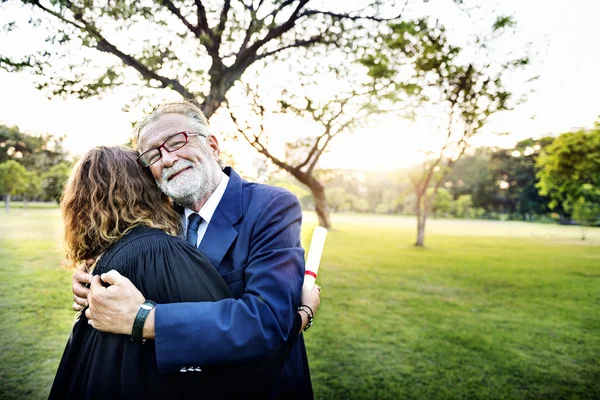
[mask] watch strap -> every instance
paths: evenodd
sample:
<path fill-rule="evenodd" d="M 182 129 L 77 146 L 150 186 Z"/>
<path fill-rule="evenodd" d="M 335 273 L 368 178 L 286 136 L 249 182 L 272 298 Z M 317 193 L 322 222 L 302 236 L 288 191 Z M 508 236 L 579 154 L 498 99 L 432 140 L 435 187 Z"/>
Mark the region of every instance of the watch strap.
<path fill-rule="evenodd" d="M 150 300 L 146 300 L 140 307 L 133 324 L 132 332 L 131 337 L 132 341 L 143 344 L 146 341 L 143 337 L 143 328 L 147 318 L 152 309 L 156 308 L 156 303 Z"/>

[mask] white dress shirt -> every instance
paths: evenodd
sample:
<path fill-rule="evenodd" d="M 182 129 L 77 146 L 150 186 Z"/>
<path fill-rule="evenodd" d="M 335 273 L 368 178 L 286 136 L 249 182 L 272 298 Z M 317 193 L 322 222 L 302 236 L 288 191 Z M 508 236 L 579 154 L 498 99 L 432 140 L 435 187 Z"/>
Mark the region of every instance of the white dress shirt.
<path fill-rule="evenodd" d="M 216 209 L 223 196 L 229 181 L 229 177 L 223 171 L 220 182 L 205 204 L 202 207 L 198 213 L 202 219 L 198 229 L 198 237 L 196 247 L 198 247 L 202 240 L 205 234 Z M 184 210 L 185 219 L 184 224 L 184 233 L 187 229 L 188 221 L 190 215 L 196 212 L 186 207 Z"/>

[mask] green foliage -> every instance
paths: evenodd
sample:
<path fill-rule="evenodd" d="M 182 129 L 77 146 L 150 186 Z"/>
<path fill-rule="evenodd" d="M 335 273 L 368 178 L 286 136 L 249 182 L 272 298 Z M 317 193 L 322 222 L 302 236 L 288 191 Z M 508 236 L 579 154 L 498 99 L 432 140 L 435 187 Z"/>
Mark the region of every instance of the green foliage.
<path fill-rule="evenodd" d="M 63 143 L 64 137 L 57 137 L 53 135 L 32 135 L 23 133 L 16 127 L 11 127 L 0 124 L 0 163 L 9 160 L 17 161 L 27 169 L 41 174 L 53 166 L 63 161 L 67 158 L 67 154 L 63 147 Z"/>
<path fill-rule="evenodd" d="M 346 212 L 351 210 L 352 206 L 352 195 L 347 192 L 343 187 L 339 187 L 328 188 L 326 192 L 327 194 L 328 204 L 332 212 Z"/>
<path fill-rule="evenodd" d="M 496 174 L 502 175 L 492 166 L 491 161 L 496 150 L 488 148 L 477 149 L 473 154 L 466 155 L 457 161 L 452 169 L 444 180 L 444 184 L 452 194 L 454 198 L 466 194 L 470 194 L 473 200 L 473 204 L 479 207 L 484 207 L 490 211 L 505 211 L 496 209 L 496 202 L 501 195 L 500 190 L 496 182 Z M 497 150 L 503 153 L 506 150 Z"/>
<path fill-rule="evenodd" d="M 514 148 L 496 151 L 491 154 L 490 168 L 499 191 L 499 198 L 503 204 L 503 210 L 497 209 L 512 214 L 520 215 L 523 219 L 527 219 L 534 215 L 543 215 L 549 212 L 548 204 L 549 200 L 547 197 L 540 195 L 536 187 L 538 180 L 536 176 L 538 169 L 536 163 L 541 151 L 554 140 L 550 137 L 543 137 L 537 140 L 529 139 L 519 142 Z"/>
<path fill-rule="evenodd" d="M 600 196 L 600 125 L 596 124 L 595 128 L 588 131 L 581 131 L 565 133 L 558 136 L 551 145 L 547 146 L 538 159 L 537 165 L 540 169 L 538 173 L 540 194 L 549 196 L 551 200 L 550 207 L 554 208 L 560 204 L 567 212 L 572 212 L 576 203 L 582 198 L 585 203 L 597 203 Z"/>
<path fill-rule="evenodd" d="M 573 218 L 579 223 L 584 226 L 589 225 L 596 225 L 600 224 L 600 196 L 593 200 L 587 199 L 583 196 L 575 201 L 573 205 Z"/>
<path fill-rule="evenodd" d="M 42 183 L 41 178 L 36 172 L 27 171 L 26 179 L 25 180 L 25 184 L 19 194 L 22 194 L 25 198 L 30 199 L 35 198 L 39 196 L 43 193 L 42 188 Z"/>
<path fill-rule="evenodd" d="M 429 188 L 428 191 L 429 191 L 428 196 L 434 196 L 432 207 L 432 212 L 437 216 L 442 216 L 450 213 L 453 209 L 453 202 L 454 200 L 452 194 L 447 190 L 442 188 L 433 193 L 433 188 Z"/>
<path fill-rule="evenodd" d="M 464 218 L 469 216 L 469 210 L 473 208 L 473 203 L 472 198 L 470 194 L 460 195 L 456 200 L 454 207 L 454 211 L 455 215 L 459 218 Z"/>
<path fill-rule="evenodd" d="M 513 17 L 509 16 L 499 16 L 496 20 L 493 25 L 493 30 L 496 31 L 510 27 L 514 27 L 516 26 L 516 22 Z"/>
<path fill-rule="evenodd" d="M 424 18 L 414 21 L 405 21 L 389 24 L 389 29 L 378 37 L 377 44 L 365 53 L 360 62 L 363 66 L 367 67 L 369 76 L 384 89 L 380 91 L 382 95 L 387 91 L 400 92 L 405 96 L 396 95 L 399 100 L 416 100 L 413 105 L 441 96 L 452 114 L 460 116 L 465 125 L 467 139 L 478 131 L 492 114 L 508 109 L 512 94 L 504 88 L 503 77 L 507 71 L 526 66 L 529 59 L 521 58 L 511 60 L 499 66 L 491 63 L 482 65 L 477 59 L 465 60 L 465 49 L 451 44 L 444 26 Z M 514 20 L 509 17 L 499 17 L 492 27 L 492 32 L 501 31 L 514 26 Z M 489 45 L 493 37 L 486 38 L 480 37 L 476 41 L 482 48 Z M 477 48 L 468 48 L 468 52 L 481 50 Z M 433 95 L 432 89 L 437 91 L 439 95 Z M 405 67 L 412 66 L 412 72 Z"/>
<path fill-rule="evenodd" d="M 36 1 L 20 0 L 24 7 L 33 9 L 40 18 L 8 22 L 6 31 L 15 34 L 19 31 L 18 25 L 28 24 L 42 27 L 48 31 L 46 42 L 53 44 L 51 54 L 44 45 L 42 51 L 15 59 L 0 57 L 0 68 L 11 71 L 30 70 L 39 76 L 38 87 L 59 96 L 96 97 L 123 85 L 144 86 L 151 89 L 172 90 L 189 99 L 204 99 L 203 108 L 208 119 L 226 100 L 226 95 L 251 65 L 287 61 L 285 54 L 294 49 L 304 50 L 319 47 L 324 50 L 334 47 L 340 48 L 352 41 L 357 31 L 363 26 L 372 26 L 381 20 L 379 1 L 373 2 L 368 13 L 348 7 L 345 13 L 320 9 L 319 4 L 311 0 L 274 1 L 267 2 L 215 1 L 192 2 L 113 0 L 108 2 L 76 1 L 51 1 L 43 4 Z M 101 62 L 92 61 L 85 56 L 91 52 L 112 55 Z M 72 52 L 72 47 L 82 47 L 86 51 Z M 153 32 L 152 40 L 142 32 Z M 134 101 L 152 100 L 137 97 Z"/>
<path fill-rule="evenodd" d="M 5 195 L 14 195 L 22 193 L 26 188 L 28 184 L 29 172 L 20 164 L 13 160 L 9 160 L 0 164 L 0 194 Z"/>
<path fill-rule="evenodd" d="M 6 212 L 9 212 L 11 196 L 22 193 L 27 188 L 29 174 L 25 168 L 14 160 L 9 160 L 3 163 L 0 163 L 0 195 L 4 196 L 5 206 Z"/>
<path fill-rule="evenodd" d="M 304 186 L 300 185 L 293 180 L 289 179 L 277 179 L 275 180 L 267 182 L 272 185 L 277 186 L 284 188 L 288 190 L 300 199 L 301 199 L 311 194 Z"/>
<path fill-rule="evenodd" d="M 64 166 L 68 164 L 66 160 L 68 155 L 63 146 L 63 137 L 57 137 L 53 135 L 34 135 L 22 133 L 17 127 L 10 127 L 0 124 L 0 163 L 11 161 L 23 167 L 24 174 L 23 179 L 15 190 L 10 193 L 14 195 L 20 195 L 27 199 L 33 199 L 41 196 L 47 199 L 55 200 L 60 192 L 59 187 L 66 178 L 64 174 Z"/>
<path fill-rule="evenodd" d="M 488 62 L 489 55 L 482 57 L 481 53 L 487 51 L 506 28 L 515 26 L 511 18 L 503 17 L 495 21 L 488 36 L 477 36 L 474 42 L 465 47 L 453 45 L 444 26 L 438 22 L 433 22 L 426 18 L 389 24 L 388 30 L 380 34 L 371 48 L 366 50 L 360 63 L 367 68 L 375 88 L 388 100 L 395 103 L 403 102 L 400 107 L 396 106 L 400 115 L 412 118 L 419 118 L 418 112 L 413 111 L 425 102 L 440 107 L 447 113 L 446 120 L 445 142 L 439 149 L 432 152 L 421 168 L 413 170 L 411 181 L 415 192 L 418 229 L 416 245 L 423 246 L 425 224 L 437 191 L 458 160 L 463 156 L 473 136 L 477 135 L 493 114 L 510 109 L 512 93 L 504 87 L 503 81 L 508 72 L 524 67 L 529 63 L 527 58 L 512 59 L 506 62 Z M 390 91 L 394 96 L 386 96 Z"/>
<path fill-rule="evenodd" d="M 456 162 L 452 170 L 444 180 L 444 184 L 451 192 L 454 198 L 464 194 L 471 194 L 474 207 L 485 209 L 485 213 L 489 218 L 494 213 L 500 213 L 510 218 L 527 220 L 531 220 L 549 213 L 548 198 L 539 194 L 536 185 L 538 181 L 536 174 L 537 170 L 536 161 L 543 148 L 551 143 L 554 138 L 544 137 L 539 139 L 529 139 L 521 141 L 513 147 L 505 149 L 489 148 L 479 148 L 473 153 L 465 156 Z M 562 213 L 562 208 L 556 210 Z"/>
<path fill-rule="evenodd" d="M 327 198 L 330 209 L 335 212 L 346 212 L 350 211 L 363 212 L 369 212 L 371 208 L 367 200 L 351 193 L 347 192 L 345 188 L 338 186 L 327 189 Z"/>
<path fill-rule="evenodd" d="M 46 173 L 42 175 L 42 186 L 47 200 L 54 200 L 59 203 L 63 188 L 70 174 L 71 169 L 71 165 L 67 163 L 62 163 L 54 166 Z"/>

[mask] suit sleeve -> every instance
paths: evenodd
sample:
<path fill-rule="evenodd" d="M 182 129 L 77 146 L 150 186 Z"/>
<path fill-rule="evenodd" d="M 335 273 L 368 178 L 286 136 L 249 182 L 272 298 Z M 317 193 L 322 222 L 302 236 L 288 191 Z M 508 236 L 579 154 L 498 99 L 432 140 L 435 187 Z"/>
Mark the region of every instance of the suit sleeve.
<path fill-rule="evenodd" d="M 266 205 L 256 221 L 251 237 L 250 252 L 246 269 L 246 285 L 244 294 L 238 299 L 227 299 L 216 302 L 162 304 L 157 306 L 155 317 L 155 341 L 158 366 L 162 373 L 174 372 L 185 366 L 207 366 L 263 359 L 284 348 L 291 335 L 297 335 L 292 329 L 296 315 L 296 308 L 300 301 L 304 272 L 304 250 L 300 247 L 301 209 L 297 198 L 290 193 L 286 192 L 275 197 Z"/>

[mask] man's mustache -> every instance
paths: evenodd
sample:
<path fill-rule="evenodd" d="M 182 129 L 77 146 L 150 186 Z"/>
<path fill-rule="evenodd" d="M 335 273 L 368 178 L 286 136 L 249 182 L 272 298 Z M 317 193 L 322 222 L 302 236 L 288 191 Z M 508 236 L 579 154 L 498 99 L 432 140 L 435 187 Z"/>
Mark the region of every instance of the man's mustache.
<path fill-rule="evenodd" d="M 175 163 L 172 167 L 166 168 L 163 169 L 162 174 L 162 178 L 163 182 L 168 182 L 169 178 L 185 169 L 189 168 L 190 167 L 195 168 L 195 167 L 194 163 L 188 160 L 179 160 L 179 161 Z"/>

